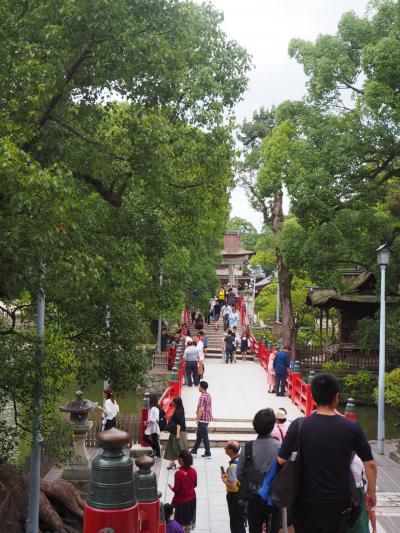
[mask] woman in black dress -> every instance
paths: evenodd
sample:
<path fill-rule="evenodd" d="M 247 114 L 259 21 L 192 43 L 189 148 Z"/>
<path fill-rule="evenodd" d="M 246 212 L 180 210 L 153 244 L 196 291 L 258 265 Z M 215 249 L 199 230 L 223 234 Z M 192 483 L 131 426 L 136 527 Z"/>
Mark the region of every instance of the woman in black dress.
<path fill-rule="evenodd" d="M 172 401 L 175 408 L 173 414 L 167 427 L 169 426 L 171 430 L 164 455 L 164 459 L 171 461 L 167 469 L 177 468 L 175 462 L 179 457 L 179 453 L 183 450 L 188 450 L 186 424 L 185 417 L 185 413 L 181 397 L 175 397 Z"/>

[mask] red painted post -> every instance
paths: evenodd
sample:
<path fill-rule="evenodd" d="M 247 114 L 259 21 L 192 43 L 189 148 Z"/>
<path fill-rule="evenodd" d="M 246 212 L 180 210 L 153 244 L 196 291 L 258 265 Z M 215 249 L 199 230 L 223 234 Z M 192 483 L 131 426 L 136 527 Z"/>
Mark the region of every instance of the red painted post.
<path fill-rule="evenodd" d="M 171 372 L 169 384 L 172 388 L 173 392 L 172 393 L 173 397 L 180 396 L 180 390 L 179 381 L 178 370 L 176 366 L 174 365 Z"/>
<path fill-rule="evenodd" d="M 132 459 L 122 452 L 123 447 L 129 442 L 130 438 L 128 433 L 113 428 L 99 434 L 98 439 L 105 452 L 96 457 L 92 463 L 90 478 L 90 496 L 85 504 L 84 511 L 83 529 L 84 533 L 97 533 L 103 530 L 110 530 L 120 533 L 139 533 L 138 518 L 139 507 L 136 498 Z"/>
<path fill-rule="evenodd" d="M 313 409 L 313 399 L 311 391 L 311 384 L 306 384 L 306 400 L 305 411 L 305 415 L 308 416 L 312 413 Z"/>
<path fill-rule="evenodd" d="M 142 408 L 141 411 L 141 433 L 140 444 L 143 446 L 147 446 L 147 445 L 144 439 L 145 426 L 145 422 L 146 422 L 148 418 L 149 404 L 149 393 L 145 393 L 144 395 Z"/>
<path fill-rule="evenodd" d="M 296 389 L 298 381 L 298 380 L 301 381 L 301 373 L 299 372 L 292 372 L 290 373 L 291 381 L 291 399 L 293 404 L 295 404 L 296 398 Z"/>
<path fill-rule="evenodd" d="M 139 506 L 139 533 L 158 533 L 160 524 L 160 502 L 158 498 L 157 481 L 155 473 L 150 470 L 154 463 L 154 460 L 147 456 L 139 457 L 135 462 L 138 470 L 135 474 L 136 493 Z"/>
<path fill-rule="evenodd" d="M 357 414 L 355 411 L 355 400 L 351 398 L 350 397 L 347 401 L 345 409 L 345 412 L 344 416 L 349 419 L 353 420 L 357 420 Z"/>

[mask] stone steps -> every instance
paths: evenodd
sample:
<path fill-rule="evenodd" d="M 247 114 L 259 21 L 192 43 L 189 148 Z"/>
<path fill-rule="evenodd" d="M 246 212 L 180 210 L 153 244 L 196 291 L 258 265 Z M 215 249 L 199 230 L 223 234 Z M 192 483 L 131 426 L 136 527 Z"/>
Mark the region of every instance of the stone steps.
<path fill-rule="evenodd" d="M 241 444 L 255 439 L 257 434 L 253 433 L 239 433 L 235 432 L 229 433 L 215 433 L 209 432 L 209 439 L 211 447 L 224 447 L 228 440 L 237 440 Z M 189 448 L 193 446 L 196 440 L 196 433 L 190 431 L 187 435 L 188 444 Z M 164 443 L 169 439 L 169 433 L 162 432 L 160 438 L 161 442 Z M 197 454 L 200 456 L 204 453 L 202 447 Z"/>
<path fill-rule="evenodd" d="M 220 447 L 224 446 L 228 440 L 237 440 L 241 443 L 244 443 L 255 438 L 255 434 L 251 419 L 215 419 L 209 424 L 208 428 L 209 438 L 211 446 Z M 196 428 L 197 426 L 195 418 L 186 418 L 188 442 L 192 447 L 196 439 Z M 163 442 L 167 441 L 169 437 L 169 433 L 163 431 L 159 439 Z"/>

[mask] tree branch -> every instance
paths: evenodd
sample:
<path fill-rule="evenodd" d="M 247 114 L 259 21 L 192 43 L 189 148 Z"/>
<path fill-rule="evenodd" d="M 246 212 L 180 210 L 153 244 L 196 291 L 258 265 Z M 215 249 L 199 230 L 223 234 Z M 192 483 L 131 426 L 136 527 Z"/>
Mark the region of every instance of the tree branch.
<path fill-rule="evenodd" d="M 359 94 L 364 95 L 364 91 L 355 87 L 348 83 L 343 81 L 342 84 L 343 82 L 344 87 L 338 87 L 341 88 L 347 88 L 352 90 L 358 93 Z"/>
<path fill-rule="evenodd" d="M 31 433 L 32 431 L 31 429 L 27 428 L 19 423 L 18 418 L 18 414 L 16 400 L 14 396 L 14 394 L 12 398 L 13 403 L 14 417 L 14 421 L 16 428 L 19 428 L 23 430 L 24 431 Z"/>
<path fill-rule="evenodd" d="M 63 81 L 62 87 L 59 92 L 52 96 L 47 106 L 42 113 L 39 119 L 38 123 L 39 129 L 48 121 L 50 117 L 52 112 L 56 107 L 64 94 L 65 88 L 72 79 L 79 68 L 85 60 L 91 57 L 91 51 L 85 50 L 67 67 L 66 74 Z M 28 152 L 31 148 L 37 134 L 36 132 L 36 136 L 23 146 L 24 151 Z"/>
<path fill-rule="evenodd" d="M 125 177 L 123 183 L 119 189 L 116 194 L 112 189 L 107 189 L 104 185 L 101 180 L 92 177 L 87 175 L 76 175 L 76 178 L 81 180 L 92 187 L 111 205 L 115 207 L 121 207 L 122 203 L 122 197 L 125 190 L 129 181 L 130 176 Z"/>
<path fill-rule="evenodd" d="M 103 145 L 99 142 L 93 139 L 87 137 L 68 124 L 53 116 L 49 116 L 48 120 L 54 122 L 71 133 L 85 142 L 98 148 L 98 149 L 112 158 L 116 160 L 130 163 L 129 159 L 119 156 L 110 151 L 106 150 Z"/>
<path fill-rule="evenodd" d="M 43 126 L 47 121 L 63 95 L 65 86 L 72 80 L 75 74 L 78 70 L 82 63 L 91 56 L 91 51 L 87 50 L 84 50 L 69 66 L 67 69 L 65 78 L 62 90 L 61 90 L 51 98 L 49 103 L 47 107 L 43 112 L 39 120 L 39 127 Z"/>

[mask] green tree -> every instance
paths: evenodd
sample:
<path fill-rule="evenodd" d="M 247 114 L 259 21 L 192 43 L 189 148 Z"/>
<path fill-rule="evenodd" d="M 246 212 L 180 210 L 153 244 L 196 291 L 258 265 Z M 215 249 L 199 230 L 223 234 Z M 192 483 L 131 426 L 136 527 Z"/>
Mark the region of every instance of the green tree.
<path fill-rule="evenodd" d="M 298 139 L 287 155 L 292 162 L 289 192 L 292 199 L 292 207 L 303 229 L 304 256 L 313 257 L 310 267 L 320 279 L 333 277 L 330 265 L 335 261 L 344 267 L 357 265 L 375 268 L 375 248 L 384 241 L 393 244 L 395 264 L 399 260 L 397 237 L 399 233 L 398 210 L 400 169 L 398 136 L 399 122 L 399 105 L 396 85 L 398 66 L 395 59 L 400 49 L 396 35 L 399 18 L 398 1 L 376 1 L 369 17 L 358 17 L 353 13 L 346 13 L 339 23 L 336 35 L 321 35 L 314 43 L 297 40 L 292 41 L 289 49 L 290 55 L 301 63 L 308 77 L 308 93 L 305 105 L 295 121 Z M 392 268 L 389 279 L 392 289 L 397 287 L 399 278 Z M 315 253 L 309 254 L 313 246 Z"/>
<path fill-rule="evenodd" d="M 4 0 L 0 5 L 0 32 L 4 48 L 0 63 L 0 162 L 2 185 L 0 196 L 0 296 L 2 305 L 0 348 L 7 356 L 7 373 L 0 377 L 3 407 L 10 402 L 28 413 L 36 371 L 21 373 L 24 357 L 29 370 L 35 345 L 32 335 L 36 295 L 39 285 L 38 264 L 46 264 L 47 334 L 43 377 L 48 385 L 44 393 L 45 402 L 54 415 L 57 394 L 76 374 L 82 385 L 106 377 L 119 393 L 142 383 L 148 363 L 140 345 L 153 340 L 150 325 L 160 314 L 167 320 L 178 319 L 187 289 L 195 283 L 206 290 L 217 283 L 214 274 L 227 213 L 229 189 L 233 186 L 232 171 L 234 155 L 232 108 L 244 89 L 249 61 L 246 51 L 227 39 L 220 27 L 223 17 L 210 6 L 169 0 L 101 0 L 95 3 L 53 0 L 43 3 Z M 165 283 L 158 286 L 161 272 Z M 20 359 L 12 354 L 21 351 Z"/>
<path fill-rule="evenodd" d="M 276 268 L 278 273 L 283 335 L 283 343 L 290 346 L 293 357 L 295 356 L 295 346 L 296 330 L 291 295 L 291 285 L 294 274 L 291 270 L 282 252 L 281 241 L 284 220 L 283 203 L 284 190 L 287 184 L 289 162 L 285 157 L 295 132 L 293 127 L 285 118 L 286 114 L 290 115 L 292 112 L 290 104 L 283 104 L 279 108 L 266 112 L 262 110 L 254 115 L 254 135 L 249 124 L 245 123 L 241 139 L 245 147 L 246 154 L 243 166 L 242 180 L 250 192 L 253 206 L 263 214 L 264 226 L 271 228 L 274 241 Z M 258 125 L 264 120 L 265 122 L 264 130 Z M 256 138 L 260 133 L 266 137 L 262 138 Z"/>
<path fill-rule="evenodd" d="M 258 238 L 258 234 L 256 229 L 252 223 L 240 217 L 233 217 L 229 219 L 227 225 L 227 229 L 232 230 L 236 230 L 240 231 L 241 237 L 242 242 L 245 249 L 253 251 L 255 248 L 256 243 Z"/>
<path fill-rule="evenodd" d="M 307 345 L 312 338 L 315 330 L 316 321 L 315 310 L 306 304 L 307 288 L 311 283 L 304 277 L 300 277 L 294 276 L 292 281 L 291 290 L 291 298 L 294 318 L 295 332 L 295 342 L 301 340 L 302 344 Z M 256 299 L 256 308 L 261 319 L 268 325 L 272 325 L 276 318 L 277 292 L 277 283 L 275 280 L 263 289 Z"/>

